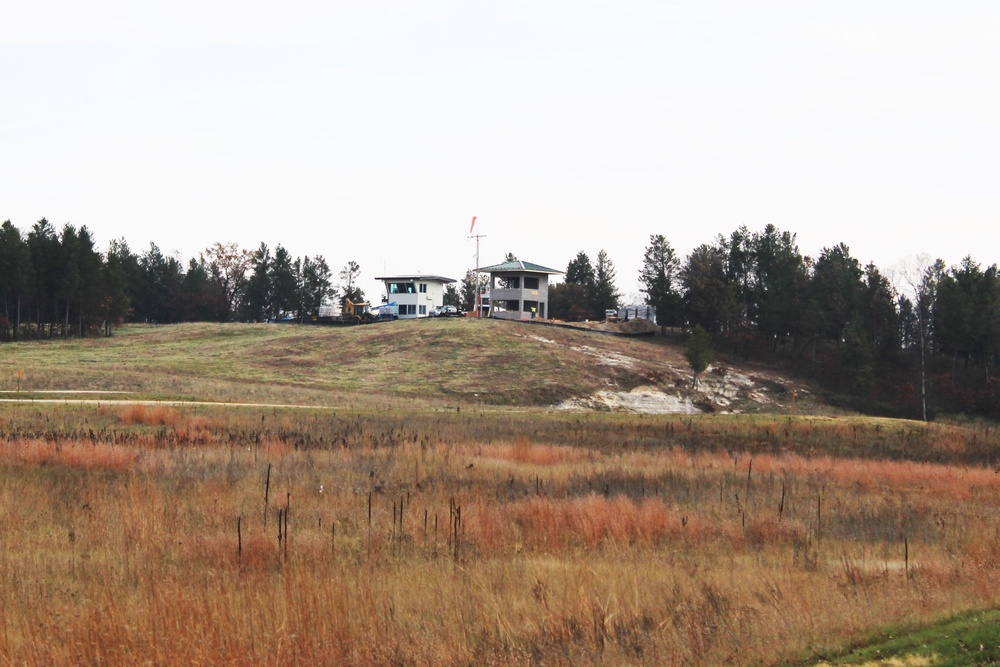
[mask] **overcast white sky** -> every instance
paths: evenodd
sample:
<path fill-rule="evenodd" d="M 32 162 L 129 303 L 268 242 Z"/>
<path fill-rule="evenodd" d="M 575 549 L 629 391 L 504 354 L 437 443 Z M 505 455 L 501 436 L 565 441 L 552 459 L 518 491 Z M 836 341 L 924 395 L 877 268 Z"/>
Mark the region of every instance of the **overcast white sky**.
<path fill-rule="evenodd" d="M 637 276 L 648 235 L 662 232 L 681 255 L 743 224 L 756 231 L 768 223 L 796 233 L 804 255 L 844 241 L 858 259 L 888 269 L 903 258 L 925 252 L 953 264 L 968 254 L 987 266 L 1000 258 L 1000 2 L 758 0 L 754 2 L 408 1 L 331 2 L 40 0 L 6 4 L 0 19 L 0 215 L 26 231 L 39 218 L 91 228 L 101 248 L 121 236 L 139 253 L 153 242 L 187 260 L 215 241 L 285 246 L 294 256 L 323 254 L 336 274 L 349 259 L 362 265 L 362 287 L 373 301 L 381 295 L 373 276 L 420 271 L 458 278 L 475 265 L 469 222 L 478 215 L 483 265 L 501 261 L 505 253 L 562 270 L 578 251 L 610 253 L 622 293 L 637 293 Z"/>

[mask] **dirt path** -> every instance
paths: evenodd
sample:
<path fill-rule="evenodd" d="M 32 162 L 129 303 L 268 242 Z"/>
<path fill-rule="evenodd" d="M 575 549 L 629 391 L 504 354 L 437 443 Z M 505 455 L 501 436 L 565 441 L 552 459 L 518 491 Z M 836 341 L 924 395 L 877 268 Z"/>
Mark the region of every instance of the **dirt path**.
<path fill-rule="evenodd" d="M 292 404 L 254 403 L 202 401 L 136 399 L 93 399 L 71 398 L 0 398 L 0 403 L 27 403 L 50 404 L 79 405 L 145 405 L 181 407 L 185 406 L 224 407 L 286 409 L 328 410 L 336 409 L 332 406 Z M 31 392 L 37 394 L 108 394 L 113 393 L 126 394 L 130 392 L 70 391 L 47 391 L 43 392 Z"/>

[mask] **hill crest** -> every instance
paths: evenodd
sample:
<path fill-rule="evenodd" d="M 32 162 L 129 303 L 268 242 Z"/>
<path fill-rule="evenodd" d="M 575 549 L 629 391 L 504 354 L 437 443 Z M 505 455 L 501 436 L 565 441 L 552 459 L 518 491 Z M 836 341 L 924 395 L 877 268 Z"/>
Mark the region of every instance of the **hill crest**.
<path fill-rule="evenodd" d="M 410 320 L 347 328 L 282 324 L 193 324 L 126 327 L 110 338 L 19 343 L 8 346 L 10 369 L 24 369 L 24 381 L 14 387 L 15 370 L 7 373 L 6 389 L 24 391 L 65 390 L 124 391 L 157 398 L 322 405 L 398 405 L 401 399 L 416 405 L 489 405 L 651 413 L 824 411 L 802 384 L 767 370 L 717 363 L 704 373 L 696 388 L 681 348 L 659 337 L 627 338 L 602 335 L 584 330 L 536 326 L 522 323 L 464 318 L 452 320 Z"/>

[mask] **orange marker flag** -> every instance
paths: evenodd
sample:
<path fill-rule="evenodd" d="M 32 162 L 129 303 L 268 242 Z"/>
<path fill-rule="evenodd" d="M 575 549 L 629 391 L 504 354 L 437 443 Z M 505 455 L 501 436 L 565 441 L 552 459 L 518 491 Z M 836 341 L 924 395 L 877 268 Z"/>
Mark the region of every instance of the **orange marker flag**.
<path fill-rule="evenodd" d="M 477 217 L 478 216 L 474 216 L 473 215 L 472 220 L 470 227 L 470 231 L 469 233 L 471 234 L 474 228 Z"/>

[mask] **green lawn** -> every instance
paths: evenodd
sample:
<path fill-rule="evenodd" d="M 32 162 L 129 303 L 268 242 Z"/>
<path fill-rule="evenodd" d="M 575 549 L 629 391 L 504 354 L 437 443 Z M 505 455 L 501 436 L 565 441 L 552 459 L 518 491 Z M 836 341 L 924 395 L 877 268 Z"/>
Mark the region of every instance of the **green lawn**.
<path fill-rule="evenodd" d="M 897 628 L 883 631 L 871 641 L 840 656 L 819 663 L 815 666 L 838 665 L 918 667 L 924 665 L 938 667 L 983 667 L 1000 665 L 1000 611 L 995 610 L 968 614 L 934 625 L 918 629 Z"/>

